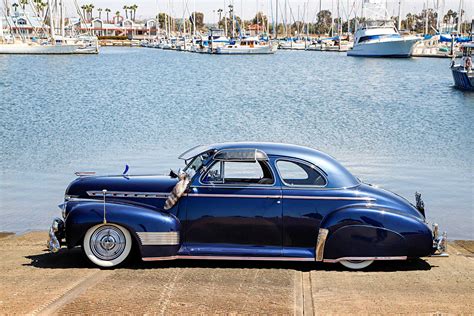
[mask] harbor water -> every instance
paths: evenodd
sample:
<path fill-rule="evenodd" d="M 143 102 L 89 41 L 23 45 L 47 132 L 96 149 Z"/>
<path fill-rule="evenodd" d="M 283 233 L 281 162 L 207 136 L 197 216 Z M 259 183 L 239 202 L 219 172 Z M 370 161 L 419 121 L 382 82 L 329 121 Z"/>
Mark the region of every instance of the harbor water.
<path fill-rule="evenodd" d="M 274 55 L 248 56 L 216 56 L 141 48 L 103 48 L 98 56 L 0 56 L 0 231 L 24 232 L 30 230 L 47 229 L 52 218 L 61 214 L 57 205 L 61 203 L 68 183 L 75 178 L 74 171 L 95 171 L 100 174 L 121 174 L 126 163 L 130 166 L 130 174 L 165 174 L 184 165 L 176 157 L 183 151 L 198 144 L 228 141 L 265 141 L 295 143 L 316 148 L 333 155 L 361 180 L 393 191 L 414 202 L 414 191 L 422 192 L 428 220 L 438 222 L 451 239 L 474 239 L 474 148 L 473 144 L 474 94 L 454 89 L 448 59 L 379 59 L 347 57 L 344 53 L 330 53 L 299 51 L 280 51 Z"/>

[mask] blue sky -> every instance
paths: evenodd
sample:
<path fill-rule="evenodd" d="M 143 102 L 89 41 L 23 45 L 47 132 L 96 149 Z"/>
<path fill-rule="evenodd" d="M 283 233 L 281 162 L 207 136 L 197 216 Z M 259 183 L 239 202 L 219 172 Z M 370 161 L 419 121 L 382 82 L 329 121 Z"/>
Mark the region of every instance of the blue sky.
<path fill-rule="evenodd" d="M 258 7 L 260 11 L 269 12 L 270 4 L 270 0 L 166 0 L 79 0 L 79 5 L 87 3 L 93 3 L 96 8 L 109 8 L 114 12 L 118 10 L 123 11 L 122 8 L 125 4 L 130 5 L 135 4 L 139 6 L 136 14 L 137 18 L 142 18 L 153 17 L 158 12 L 171 11 L 175 17 L 183 17 L 183 4 L 187 2 L 189 11 L 193 11 L 195 3 L 197 11 L 204 12 L 206 24 L 212 22 L 217 18 L 217 9 L 224 8 L 224 3 L 227 7 L 231 2 L 233 2 L 237 16 L 243 15 L 246 20 L 253 17 Z M 421 11 L 425 3 L 431 8 L 438 2 L 442 11 L 445 12 L 450 8 L 458 10 L 460 0 L 402 0 L 402 13 L 411 12 L 417 12 Z M 315 10 L 319 10 L 320 0 L 286 0 L 291 8 L 296 17 L 299 7 L 300 15 L 302 14 L 305 4 L 309 3 L 309 20 L 313 19 Z M 467 18 L 469 20 L 474 17 L 474 0 L 463 0 Z M 390 15 L 396 15 L 398 11 L 398 0 L 381 0 L 387 3 L 388 11 Z M 337 4 L 337 0 L 322 0 L 322 8 L 336 11 Z M 354 0 L 340 0 L 340 11 L 346 10 L 347 4 L 351 7 Z M 284 6 L 285 0 L 278 0 L 280 7 Z M 360 12 L 360 4 L 362 0 L 355 0 Z M 274 5 L 277 0 L 272 0 Z"/>

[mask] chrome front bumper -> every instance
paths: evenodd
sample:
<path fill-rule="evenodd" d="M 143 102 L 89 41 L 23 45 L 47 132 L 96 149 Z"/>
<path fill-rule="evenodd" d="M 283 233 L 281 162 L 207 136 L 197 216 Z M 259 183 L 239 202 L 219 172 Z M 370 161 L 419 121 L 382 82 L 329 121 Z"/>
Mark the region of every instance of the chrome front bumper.
<path fill-rule="evenodd" d="M 63 220 L 59 218 L 55 218 L 53 221 L 49 231 L 49 237 L 47 243 L 47 247 L 50 252 L 54 253 L 58 252 L 61 247 L 61 243 L 60 241 L 64 227 L 64 222 Z"/>
<path fill-rule="evenodd" d="M 439 229 L 438 224 L 434 223 L 433 226 L 432 230 L 433 234 L 433 254 L 430 256 L 444 257 L 448 257 L 447 248 L 448 244 L 447 243 L 447 232 L 443 232 L 442 235 L 439 235 Z"/>

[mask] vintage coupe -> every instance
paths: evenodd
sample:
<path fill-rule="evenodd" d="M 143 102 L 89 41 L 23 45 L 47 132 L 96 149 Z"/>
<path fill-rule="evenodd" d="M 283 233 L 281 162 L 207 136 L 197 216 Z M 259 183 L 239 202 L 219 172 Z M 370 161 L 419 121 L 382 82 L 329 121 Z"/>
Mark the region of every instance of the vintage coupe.
<path fill-rule="evenodd" d="M 410 258 L 446 254 L 446 232 L 439 236 L 437 224 L 431 229 L 425 220 L 424 207 L 420 195 L 416 194 L 416 207 L 396 194 L 362 183 L 332 157 L 317 150 L 294 145 L 271 143 L 222 143 L 195 147 L 179 156 L 187 162 L 185 168 L 168 176 L 128 176 L 126 172 L 116 176 L 96 176 L 92 173 L 76 173 L 79 177 L 70 184 L 65 193 L 65 201 L 62 205 L 62 219 L 54 218 L 48 243 L 49 250 L 56 253 L 63 244 L 70 248 L 82 246 L 87 257 L 95 264 L 102 267 L 112 267 L 123 263 L 134 247 L 144 261 L 179 259 L 277 260 L 338 262 L 351 269 L 365 268 L 375 260 L 403 260 Z"/>

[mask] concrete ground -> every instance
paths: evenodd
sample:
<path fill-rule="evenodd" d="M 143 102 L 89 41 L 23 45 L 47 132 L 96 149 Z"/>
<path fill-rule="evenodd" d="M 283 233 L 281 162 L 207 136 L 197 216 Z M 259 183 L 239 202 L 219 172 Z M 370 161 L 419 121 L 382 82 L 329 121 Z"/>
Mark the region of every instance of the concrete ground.
<path fill-rule="evenodd" d="M 398 313 L 419 313 L 434 314 L 445 313 L 474 314 L 474 242 L 452 242 L 449 248 L 450 258 L 429 258 L 403 262 L 376 262 L 366 271 L 346 271 L 339 265 L 331 264 L 288 262 L 257 262 L 201 261 L 134 262 L 124 268 L 112 270 L 102 270 L 94 267 L 83 257 L 80 248 L 51 255 L 45 249 L 47 232 L 34 232 L 19 236 L 0 234 L 0 314 L 103 314 L 107 313 L 150 314 L 285 314 Z"/>

